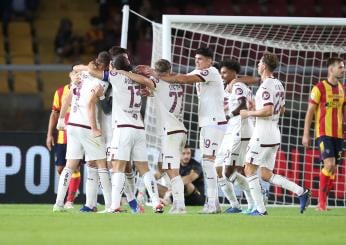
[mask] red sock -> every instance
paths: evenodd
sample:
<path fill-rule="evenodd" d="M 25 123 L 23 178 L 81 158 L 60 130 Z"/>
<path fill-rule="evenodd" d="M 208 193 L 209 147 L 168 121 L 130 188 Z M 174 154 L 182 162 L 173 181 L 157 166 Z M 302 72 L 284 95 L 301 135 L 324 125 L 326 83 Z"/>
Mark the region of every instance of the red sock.
<path fill-rule="evenodd" d="M 336 176 L 331 176 L 329 179 L 327 187 L 327 191 L 326 194 L 328 197 L 328 195 L 333 188 L 335 177 Z"/>
<path fill-rule="evenodd" d="M 80 177 L 80 173 L 78 176 L 74 177 L 72 177 L 69 185 L 67 200 L 69 202 L 73 202 L 75 198 L 77 190 L 78 190 L 80 183 L 81 179 Z"/>
<path fill-rule="evenodd" d="M 331 177 L 327 176 L 321 170 L 320 174 L 319 191 L 319 207 L 322 209 L 326 209 L 327 193 L 328 185 L 330 178 Z"/>

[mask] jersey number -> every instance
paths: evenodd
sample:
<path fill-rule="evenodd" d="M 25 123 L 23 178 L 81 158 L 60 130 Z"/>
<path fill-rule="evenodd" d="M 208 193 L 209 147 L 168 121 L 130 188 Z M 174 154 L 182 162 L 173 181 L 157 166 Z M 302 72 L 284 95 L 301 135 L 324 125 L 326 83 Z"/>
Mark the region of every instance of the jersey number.
<path fill-rule="evenodd" d="M 172 105 L 169 111 L 171 113 L 173 113 L 177 105 L 178 99 L 178 97 L 182 97 L 183 93 L 182 91 L 180 92 L 176 92 L 172 91 L 170 92 L 169 93 L 169 97 L 174 97 L 174 100 Z"/>
<path fill-rule="evenodd" d="M 138 85 L 136 86 L 128 86 L 128 90 L 130 90 L 131 95 L 129 108 L 133 108 L 133 107 L 137 108 L 141 106 L 141 102 L 140 100 L 137 104 L 135 101 L 135 95 L 137 95 L 137 99 L 139 94 L 140 96 L 140 86 Z"/>

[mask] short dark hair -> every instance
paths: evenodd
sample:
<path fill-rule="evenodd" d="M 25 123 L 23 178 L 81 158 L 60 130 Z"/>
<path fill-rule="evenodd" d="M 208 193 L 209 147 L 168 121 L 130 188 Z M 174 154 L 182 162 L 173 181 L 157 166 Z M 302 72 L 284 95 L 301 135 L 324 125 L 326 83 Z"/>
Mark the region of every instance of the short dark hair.
<path fill-rule="evenodd" d="M 267 65 L 268 68 L 272 73 L 279 64 L 277 56 L 275 54 L 268 52 L 264 53 L 264 54 L 262 58 L 263 63 Z"/>
<path fill-rule="evenodd" d="M 159 60 L 155 62 L 155 71 L 159 73 L 170 72 L 171 68 L 171 64 L 168 60 L 164 59 L 159 59 Z"/>
<path fill-rule="evenodd" d="M 132 67 L 127 58 L 122 55 L 118 55 L 118 56 L 112 58 L 111 62 L 111 66 L 116 69 L 119 70 L 131 71 L 132 69 Z"/>
<path fill-rule="evenodd" d="M 327 67 L 328 67 L 337 63 L 340 63 L 345 61 L 340 57 L 330 57 L 329 59 L 328 57 L 327 63 Z"/>
<path fill-rule="evenodd" d="M 99 53 L 97 57 L 94 61 L 95 64 L 98 68 L 100 65 L 104 66 L 103 69 L 106 67 L 108 67 L 110 62 L 111 58 L 108 52 L 104 51 L 103 51 Z"/>
<path fill-rule="evenodd" d="M 227 69 L 235 71 L 237 74 L 240 73 L 241 68 L 240 64 L 237 60 L 231 59 L 227 59 L 220 62 L 220 70 L 222 67 L 226 67 Z"/>
<path fill-rule="evenodd" d="M 212 50 L 208 47 L 201 47 L 197 49 L 196 50 L 196 54 L 198 54 L 212 59 L 213 58 L 213 54 Z"/>
<path fill-rule="evenodd" d="M 110 48 L 109 51 L 108 51 L 112 58 L 116 57 L 116 56 L 124 54 L 128 54 L 128 53 L 127 49 L 119 47 L 120 46 L 114 46 Z"/>

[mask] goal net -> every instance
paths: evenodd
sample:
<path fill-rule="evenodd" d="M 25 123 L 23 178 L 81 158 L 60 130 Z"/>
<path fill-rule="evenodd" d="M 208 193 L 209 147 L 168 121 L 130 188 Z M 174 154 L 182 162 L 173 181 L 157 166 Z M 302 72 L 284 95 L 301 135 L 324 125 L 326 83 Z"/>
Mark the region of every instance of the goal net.
<path fill-rule="evenodd" d="M 274 73 L 284 84 L 286 91 L 286 111 L 280 122 L 282 137 L 282 144 L 277 156 L 275 172 L 287 177 L 298 184 L 312 189 L 312 204 L 317 204 L 319 176 L 321 165 L 319 161 L 319 153 L 314 140 L 310 149 L 304 149 L 301 143 L 309 94 L 314 84 L 327 77 L 326 59 L 331 56 L 339 56 L 346 60 L 346 26 L 341 19 L 265 17 L 232 17 L 210 16 L 163 16 L 163 25 L 153 23 L 153 42 L 152 63 L 161 58 L 166 58 L 172 61 L 174 72 L 185 74 L 194 69 L 194 49 L 203 46 L 210 46 L 214 52 L 214 61 L 218 62 L 222 60 L 231 58 L 239 61 L 242 67 L 241 75 L 257 75 L 256 70 L 257 64 L 264 51 L 274 52 L 279 57 L 280 65 Z M 198 100 L 195 87 L 186 84 L 184 100 L 184 122 L 188 132 L 188 144 L 196 150 L 199 146 L 199 134 L 197 110 Z M 345 206 L 346 181 L 345 179 L 346 171 L 345 162 L 338 166 L 337 176 L 334 187 L 329 197 L 329 205 L 336 206 Z M 285 190 L 277 187 L 269 187 L 269 203 L 291 205 L 299 201 L 292 194 Z M 145 120 L 150 129 L 148 141 L 150 146 L 159 149 L 159 138 L 155 136 L 154 129 L 149 127 L 156 119 L 148 112 Z M 150 111 L 150 100 L 147 106 Z"/>

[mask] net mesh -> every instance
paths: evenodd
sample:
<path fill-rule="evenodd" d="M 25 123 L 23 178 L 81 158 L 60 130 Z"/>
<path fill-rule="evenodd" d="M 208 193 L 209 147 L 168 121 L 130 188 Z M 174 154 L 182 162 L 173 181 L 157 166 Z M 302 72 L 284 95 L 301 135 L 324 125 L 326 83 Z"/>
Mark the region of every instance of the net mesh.
<path fill-rule="evenodd" d="M 171 45 L 173 68 L 175 72 L 185 74 L 194 69 L 194 49 L 203 46 L 210 46 L 214 51 L 214 60 L 218 62 L 227 58 L 237 59 L 242 66 L 241 75 L 256 75 L 256 66 L 264 51 L 269 51 L 274 53 L 279 57 L 280 65 L 274 74 L 284 83 L 286 91 L 286 111 L 280 122 L 282 137 L 282 145 L 277 157 L 275 172 L 285 176 L 298 184 L 312 189 L 312 203 L 317 204 L 319 176 L 320 169 L 319 153 L 314 140 L 310 149 L 304 149 L 301 144 L 305 116 L 309 94 L 314 84 L 327 77 L 326 59 L 331 56 L 339 56 L 346 60 L 346 26 L 275 25 L 210 24 L 198 23 L 172 23 L 172 47 Z M 188 144 L 193 148 L 198 149 L 199 134 L 197 110 L 198 100 L 194 86 L 186 85 L 184 101 L 184 122 L 188 132 Z M 339 165 L 334 188 L 329 197 L 329 205 L 345 205 L 346 182 L 345 178 L 346 172 L 345 163 Z M 291 193 L 278 187 L 271 187 L 269 193 L 269 202 L 276 204 L 292 204 L 296 202 Z M 161 43 L 162 35 L 161 25 L 153 24 L 153 43 L 152 62 L 162 57 Z M 148 144 L 159 149 L 157 137 L 153 136 L 155 131 L 148 130 Z M 150 113 L 146 113 L 147 126 L 152 119 Z"/>

